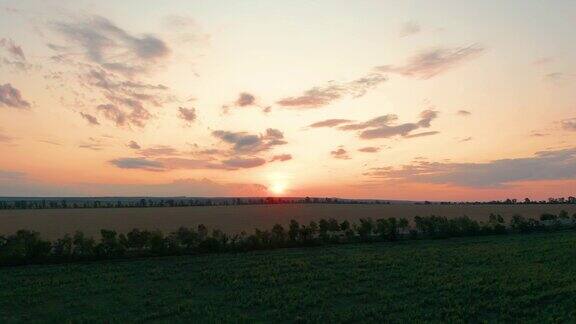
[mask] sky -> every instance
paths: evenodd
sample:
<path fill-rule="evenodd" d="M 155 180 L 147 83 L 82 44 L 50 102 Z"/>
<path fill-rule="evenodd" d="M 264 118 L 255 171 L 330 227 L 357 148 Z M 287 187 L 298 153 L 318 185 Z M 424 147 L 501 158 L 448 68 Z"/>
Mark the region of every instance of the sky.
<path fill-rule="evenodd" d="M 305 196 L 423 200 L 485 200 L 528 197 L 532 199 L 576 195 L 576 2 L 570 0 L 448 1 L 243 0 L 169 1 L 0 0 L 0 196 Z"/>

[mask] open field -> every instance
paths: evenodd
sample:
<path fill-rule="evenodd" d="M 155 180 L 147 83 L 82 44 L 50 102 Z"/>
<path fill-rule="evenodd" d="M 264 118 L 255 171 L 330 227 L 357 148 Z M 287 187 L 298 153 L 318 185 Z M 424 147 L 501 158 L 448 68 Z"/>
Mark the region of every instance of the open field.
<path fill-rule="evenodd" d="M 67 234 L 80 230 L 91 236 L 96 236 L 102 228 L 126 232 L 134 228 L 147 229 L 159 229 L 167 233 L 181 226 L 193 227 L 203 223 L 210 228 L 218 228 L 228 233 L 235 233 L 244 230 L 250 233 L 254 228 L 265 229 L 270 228 L 276 223 L 287 224 L 291 218 L 303 223 L 322 218 L 333 218 L 352 221 L 362 218 L 405 217 L 409 219 L 417 215 L 427 216 L 432 214 L 449 217 L 466 216 L 481 221 L 487 220 L 490 213 L 500 213 L 506 220 L 516 214 L 537 218 L 544 212 L 557 214 L 564 209 L 571 215 L 576 213 L 576 205 L 422 205 L 402 204 L 384 205 L 306 204 L 288 204 L 284 205 L 244 205 L 236 206 L 140 208 L 80 209 L 0 210 L 0 234 L 10 234 L 20 229 L 29 229 L 39 231 L 45 239 L 55 239 Z"/>
<path fill-rule="evenodd" d="M 392 322 L 421 321 L 452 322 L 575 322 L 576 316 L 576 232 L 560 232 L 546 234 L 495 236 L 441 240 L 408 241 L 397 243 L 356 244 L 233 254 L 173 257 L 129 261 L 4 268 L 0 269 L 0 323 L 21 322 L 36 319 L 52 322 L 188 321 L 203 322 L 320 322 L 381 321 Z"/>

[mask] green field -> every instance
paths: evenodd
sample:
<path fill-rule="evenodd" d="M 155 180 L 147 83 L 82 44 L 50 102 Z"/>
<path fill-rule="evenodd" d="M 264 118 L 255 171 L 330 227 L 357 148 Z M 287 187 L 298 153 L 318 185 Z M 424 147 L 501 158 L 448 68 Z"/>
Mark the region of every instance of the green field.
<path fill-rule="evenodd" d="M 385 243 L 334 245 L 324 247 L 230 254 L 173 257 L 111 262 L 0 268 L 0 322 L 53 321 L 123 322 L 128 321 L 275 322 L 426 321 L 477 321 L 576 322 L 576 232 L 559 232 L 545 234 L 490 236 L 444 240 L 425 240 Z"/>

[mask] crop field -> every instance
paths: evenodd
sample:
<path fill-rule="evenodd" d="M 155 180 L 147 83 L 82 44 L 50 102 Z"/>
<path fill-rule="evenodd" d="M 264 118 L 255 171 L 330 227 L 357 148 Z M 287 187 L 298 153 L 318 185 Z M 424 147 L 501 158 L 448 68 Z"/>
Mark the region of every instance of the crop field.
<path fill-rule="evenodd" d="M 35 319 L 52 322 L 186 321 L 205 322 L 341 322 L 362 321 L 395 322 L 418 321 L 467 322 L 576 322 L 576 232 L 558 232 L 542 234 L 476 237 L 445 240 L 406 241 L 398 243 L 355 244 L 244 253 L 172 257 L 125 261 L 0 268 L 0 323 L 23 322 Z"/>
<path fill-rule="evenodd" d="M 278 223 L 284 225 L 292 218 L 301 223 L 306 223 L 323 218 L 354 221 L 360 218 L 370 217 L 374 219 L 388 217 L 404 217 L 410 219 L 417 215 L 421 216 L 436 215 L 451 217 L 466 216 L 481 221 L 487 220 L 490 213 L 497 213 L 508 219 L 515 214 L 537 218 L 543 213 L 557 214 L 564 209 L 571 215 L 576 213 L 576 205 L 424 205 L 402 204 L 383 205 L 335 204 L 287 204 L 283 205 L 245 205 L 233 206 L 140 208 L 54 209 L 0 210 L 0 234 L 11 234 L 20 229 L 37 230 L 45 239 L 56 239 L 67 233 L 72 234 L 79 229 L 88 235 L 96 237 L 102 228 L 126 232 L 134 228 L 147 229 L 159 229 L 166 233 L 174 230 L 181 226 L 194 227 L 203 223 L 209 228 L 217 228 L 229 233 L 237 233 L 241 231 L 253 232 L 254 228 L 267 229 Z"/>

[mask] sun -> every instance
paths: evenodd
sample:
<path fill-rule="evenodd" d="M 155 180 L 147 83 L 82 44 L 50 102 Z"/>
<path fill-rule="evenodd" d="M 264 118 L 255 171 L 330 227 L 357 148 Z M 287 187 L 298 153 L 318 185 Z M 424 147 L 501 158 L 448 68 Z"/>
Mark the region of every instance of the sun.
<path fill-rule="evenodd" d="M 276 182 L 271 185 L 270 190 L 273 193 L 277 195 L 280 195 L 284 193 L 286 189 L 286 184 L 281 182 Z"/>

